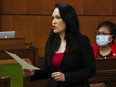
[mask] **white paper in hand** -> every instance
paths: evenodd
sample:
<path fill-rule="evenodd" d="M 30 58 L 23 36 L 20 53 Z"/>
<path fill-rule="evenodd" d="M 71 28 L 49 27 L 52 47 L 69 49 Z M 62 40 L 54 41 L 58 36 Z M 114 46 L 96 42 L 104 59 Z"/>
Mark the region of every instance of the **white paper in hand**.
<path fill-rule="evenodd" d="M 7 51 L 4 51 L 7 53 L 19 63 L 24 69 L 35 70 L 40 70 L 40 69 L 26 62 L 18 56 L 15 54 L 11 53 Z"/>

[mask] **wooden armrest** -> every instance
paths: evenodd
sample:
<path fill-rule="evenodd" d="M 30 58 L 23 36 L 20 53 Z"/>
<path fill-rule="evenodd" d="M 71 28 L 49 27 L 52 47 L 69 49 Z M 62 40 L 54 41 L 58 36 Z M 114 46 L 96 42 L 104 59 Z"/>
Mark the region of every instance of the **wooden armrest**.
<path fill-rule="evenodd" d="M 105 83 L 93 83 L 89 85 L 91 86 L 89 87 L 106 87 Z"/>

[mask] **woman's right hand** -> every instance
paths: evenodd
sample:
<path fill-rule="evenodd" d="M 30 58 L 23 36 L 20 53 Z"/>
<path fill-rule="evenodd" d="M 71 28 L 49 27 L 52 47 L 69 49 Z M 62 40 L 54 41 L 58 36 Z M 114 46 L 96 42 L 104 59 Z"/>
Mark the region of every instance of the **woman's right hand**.
<path fill-rule="evenodd" d="M 34 75 L 34 70 L 24 69 L 22 67 L 23 74 L 26 76 L 30 76 Z"/>

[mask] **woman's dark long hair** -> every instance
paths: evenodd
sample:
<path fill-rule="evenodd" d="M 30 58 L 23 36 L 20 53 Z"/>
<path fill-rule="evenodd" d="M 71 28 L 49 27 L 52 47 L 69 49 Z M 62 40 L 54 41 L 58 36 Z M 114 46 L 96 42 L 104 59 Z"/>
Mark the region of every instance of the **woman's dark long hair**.
<path fill-rule="evenodd" d="M 79 40 L 80 33 L 79 28 L 79 22 L 76 12 L 73 7 L 67 4 L 57 4 L 56 3 L 55 8 L 58 8 L 59 10 L 60 15 L 62 19 L 65 23 L 66 25 L 65 36 L 64 40 L 65 39 L 67 44 L 66 47 L 67 51 L 70 51 L 75 49 L 75 47 L 77 47 Z M 47 42 L 49 43 L 46 43 L 50 46 L 46 46 L 50 48 L 47 48 L 48 52 L 52 52 L 53 53 L 58 50 L 60 43 L 61 40 L 59 35 L 53 32 L 53 29 L 50 34 Z"/>
<path fill-rule="evenodd" d="M 112 41 L 112 45 L 114 43 L 116 36 L 116 25 L 110 21 L 104 21 L 102 22 L 98 25 L 97 30 L 98 30 L 102 27 L 107 27 L 109 29 L 110 35 L 112 35 L 113 40 Z"/>

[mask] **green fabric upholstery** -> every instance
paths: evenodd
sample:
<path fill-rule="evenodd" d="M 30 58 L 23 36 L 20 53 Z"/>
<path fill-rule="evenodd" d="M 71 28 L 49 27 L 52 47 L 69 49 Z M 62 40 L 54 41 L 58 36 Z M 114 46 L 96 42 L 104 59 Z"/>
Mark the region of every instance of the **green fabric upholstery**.
<path fill-rule="evenodd" d="M 10 80 L 11 82 L 10 81 L 11 87 L 23 87 L 23 76 L 24 76 L 22 72 L 21 67 L 18 63 L 13 63 L 15 64 L 1 64 L 0 67 L 0 77 L 6 76 L 10 76 Z"/>

